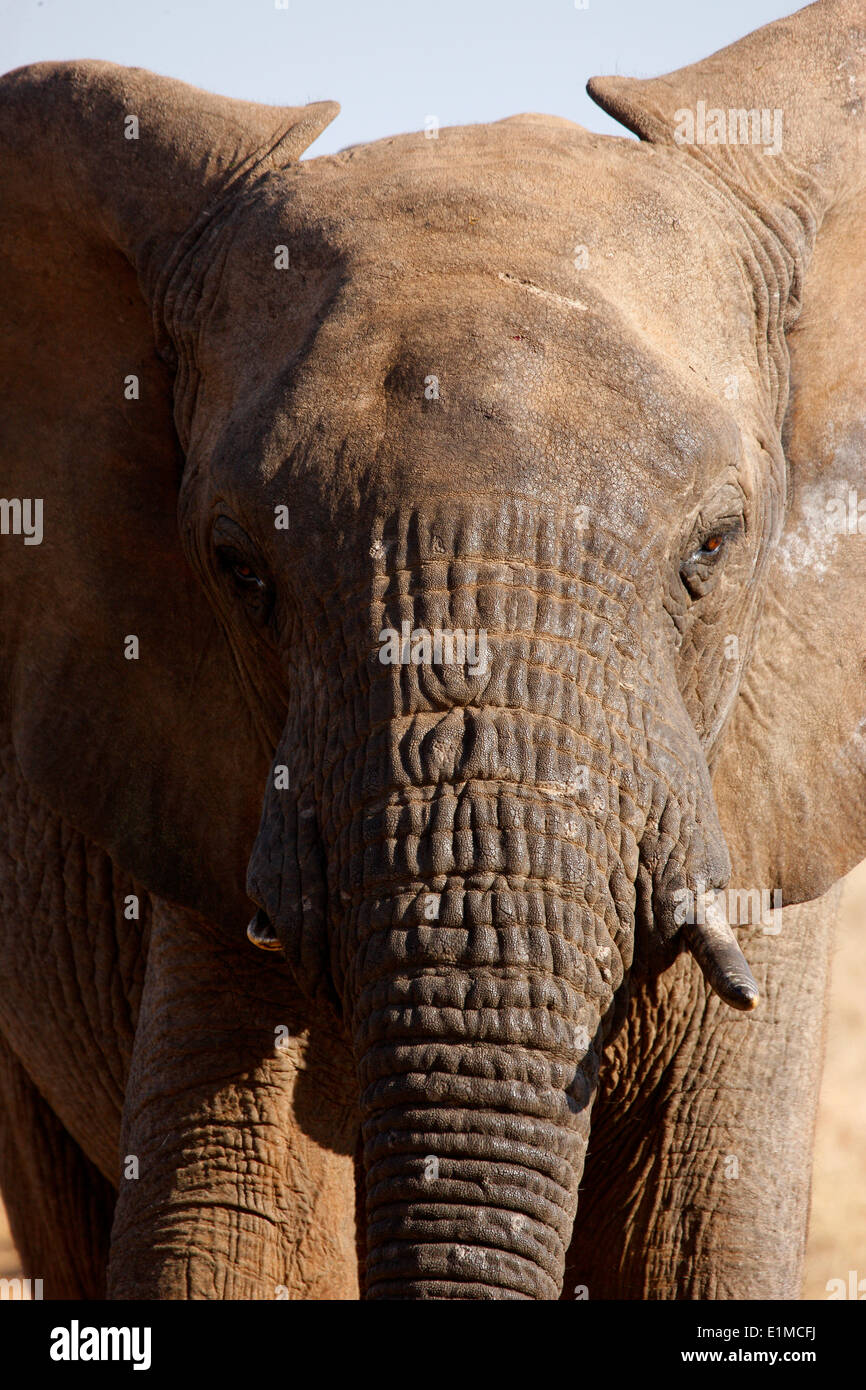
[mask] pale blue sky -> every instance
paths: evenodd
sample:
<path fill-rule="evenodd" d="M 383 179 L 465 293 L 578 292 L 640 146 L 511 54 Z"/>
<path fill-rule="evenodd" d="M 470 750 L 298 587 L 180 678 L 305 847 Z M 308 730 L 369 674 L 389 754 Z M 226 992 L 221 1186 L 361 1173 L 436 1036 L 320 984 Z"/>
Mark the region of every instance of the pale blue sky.
<path fill-rule="evenodd" d="M 275 0 L 0 0 L 0 71 L 45 59 L 98 58 L 149 68 L 229 96 L 291 106 L 328 97 L 342 102 L 342 115 L 314 146 L 313 155 L 422 126 L 430 114 L 446 125 L 486 121 L 529 110 L 560 115 L 602 131 L 618 129 L 584 94 L 585 81 L 593 74 L 620 72 L 640 77 L 665 72 L 702 57 L 767 22 L 797 9 L 796 0 L 728 0 L 722 5 L 701 0 L 589 0 L 589 9 L 578 10 L 573 0 L 311 0 L 288 0 L 288 9 L 276 9 Z"/>

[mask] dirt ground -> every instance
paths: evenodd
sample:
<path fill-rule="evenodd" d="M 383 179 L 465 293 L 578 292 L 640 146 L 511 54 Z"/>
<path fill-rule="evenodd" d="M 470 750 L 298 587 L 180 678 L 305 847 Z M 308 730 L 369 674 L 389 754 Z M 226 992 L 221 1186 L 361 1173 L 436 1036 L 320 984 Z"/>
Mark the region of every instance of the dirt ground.
<path fill-rule="evenodd" d="M 827 1054 L 819 1113 L 811 1217 L 803 1293 L 805 1299 L 827 1299 L 826 1284 L 831 1279 L 849 1280 L 849 1270 L 858 1270 L 857 1279 L 866 1278 L 866 861 L 847 878 L 834 965 Z M 17 1256 L 0 1204 L 0 1277 L 20 1273 Z"/>

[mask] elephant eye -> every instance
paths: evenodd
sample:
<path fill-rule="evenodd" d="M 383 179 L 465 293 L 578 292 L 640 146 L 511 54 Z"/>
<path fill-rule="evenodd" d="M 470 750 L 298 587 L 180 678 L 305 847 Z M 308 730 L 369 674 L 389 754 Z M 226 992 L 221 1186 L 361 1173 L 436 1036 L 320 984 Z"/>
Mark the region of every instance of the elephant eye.
<path fill-rule="evenodd" d="M 269 620 L 273 602 L 272 588 L 268 581 L 260 575 L 243 553 L 235 545 L 222 543 L 216 545 L 216 554 L 220 569 L 257 625 L 264 625 Z"/>
<path fill-rule="evenodd" d="M 263 591 L 266 587 L 264 581 L 245 557 L 232 546 L 217 545 L 217 555 L 220 565 L 223 570 L 239 588 L 248 591 Z"/>
<path fill-rule="evenodd" d="M 224 593 L 228 588 L 236 606 L 242 605 L 248 618 L 254 625 L 263 629 L 269 626 L 275 610 L 275 588 L 267 563 L 254 541 L 233 517 L 223 514 L 215 518 L 211 537 L 212 559 Z"/>
<path fill-rule="evenodd" d="M 730 529 L 713 532 L 698 541 L 682 563 L 680 569 L 680 579 L 692 599 L 702 598 L 713 585 L 719 574 L 719 562 L 731 538 L 741 533 L 738 525 Z"/>
<path fill-rule="evenodd" d="M 738 534 L 738 528 L 732 530 L 722 530 L 710 534 L 700 541 L 685 562 L 686 566 L 700 564 L 708 560 L 717 558 L 734 535 Z"/>
<path fill-rule="evenodd" d="M 231 565 L 231 572 L 238 583 L 245 587 L 251 587 L 260 589 L 264 589 L 264 582 L 255 572 L 250 565 L 245 562 L 236 562 Z"/>

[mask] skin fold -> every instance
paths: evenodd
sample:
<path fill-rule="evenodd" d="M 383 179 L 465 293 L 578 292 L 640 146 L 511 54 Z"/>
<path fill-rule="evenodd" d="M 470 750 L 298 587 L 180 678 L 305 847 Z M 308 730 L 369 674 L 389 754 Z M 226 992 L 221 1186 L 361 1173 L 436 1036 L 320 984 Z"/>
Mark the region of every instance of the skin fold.
<path fill-rule="evenodd" d="M 3 449 L 6 499 L 43 499 L 42 543 L 0 535 L 4 845 L 0 871 L 0 1181 L 23 1262 L 51 1298 L 781 1299 L 799 1296 L 832 928 L 840 878 L 866 854 L 866 636 L 864 628 L 866 297 L 866 3 L 823 0 L 692 67 L 652 80 L 592 79 L 591 95 L 640 139 L 603 137 L 544 114 L 396 138 L 300 161 L 337 106 L 278 108 L 227 100 L 144 71 L 96 62 L 36 64 L 0 78 Z M 684 112 L 780 112 L 779 140 L 683 138 Z M 436 632 L 473 636 L 466 661 L 431 645 Z"/>

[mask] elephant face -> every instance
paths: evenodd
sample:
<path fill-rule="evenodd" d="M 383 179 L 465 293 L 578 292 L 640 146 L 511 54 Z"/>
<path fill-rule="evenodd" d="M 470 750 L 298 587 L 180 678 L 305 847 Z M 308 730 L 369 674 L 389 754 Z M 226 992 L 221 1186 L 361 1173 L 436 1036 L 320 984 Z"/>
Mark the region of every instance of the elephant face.
<path fill-rule="evenodd" d="M 504 808 L 498 839 L 512 823 L 546 841 L 568 824 L 578 839 L 610 818 L 618 840 L 623 791 L 629 794 L 629 863 L 620 904 L 630 953 L 637 845 L 658 841 L 658 818 L 685 766 L 679 859 L 667 857 L 666 899 L 698 882 L 711 889 L 727 878 L 727 860 L 710 795 L 705 760 L 735 698 L 741 664 L 726 658 L 732 636 L 746 647 L 761 601 L 760 573 L 780 515 L 782 471 L 762 456 L 771 391 L 754 358 L 749 302 L 731 226 L 698 293 L 692 266 L 712 261 L 686 179 L 670 178 L 661 199 L 637 149 L 590 140 L 572 127 L 538 119 L 446 133 L 436 153 L 420 158 L 414 136 L 285 171 L 209 242 L 203 296 L 209 308 L 169 327 L 189 364 L 179 410 L 189 421 L 182 519 L 191 554 L 228 632 L 263 721 L 288 703 L 289 723 L 269 729 L 286 782 L 309 781 L 311 820 L 337 795 L 317 780 L 317 765 L 340 769 L 335 728 L 314 729 L 324 681 L 329 678 L 328 718 L 360 731 L 394 724 L 360 802 L 341 798 L 336 824 L 373 817 L 382 836 L 388 798 L 413 785 L 530 782 L 541 789 L 537 806 Z M 282 892 L 287 874 L 272 834 L 293 858 L 295 838 L 269 810 L 251 881 L 269 914 L 279 920 L 318 890 Z M 455 631 L 486 643 L 486 669 L 473 675 L 423 653 L 423 634 Z M 660 243 L 684 264 L 679 284 L 657 305 L 638 272 Z M 732 324 L 723 360 L 749 364 L 748 387 L 729 404 L 713 386 L 719 320 Z M 555 195 L 541 243 L 532 237 L 539 140 Z M 574 208 L 591 204 L 598 204 L 577 231 L 598 248 L 599 274 L 574 275 Z M 580 681 L 595 704 L 596 745 L 581 741 Z M 625 187 L 641 208 L 654 198 L 657 221 L 622 224 Z M 337 870 L 325 898 L 336 906 L 350 896 Z M 407 651 L 388 661 L 386 633 L 399 631 Z M 644 705 L 676 735 L 641 728 Z M 656 927 L 673 912 L 647 900 L 645 916 Z M 613 276 L 604 263 L 622 248 L 625 270 Z M 285 248 L 287 271 L 271 266 L 271 248 Z M 504 868 L 508 857 L 498 842 L 488 871 Z M 698 301 L 687 336 L 681 305 Z M 311 755 L 305 772 L 297 764 L 303 743 Z M 251 331 L 262 351 L 243 351 Z"/>
<path fill-rule="evenodd" d="M 85 798 L 63 787 L 39 737 L 53 715 L 44 693 L 71 676 L 56 630 L 14 672 L 29 701 L 18 753 L 31 781 L 151 886 L 237 930 L 246 855 L 254 942 L 283 949 L 305 991 L 330 998 L 352 1039 L 360 1086 L 368 1219 L 367 1293 L 376 1297 L 554 1297 L 561 1284 L 602 1051 L 632 987 L 689 947 L 712 987 L 736 1009 L 751 1010 L 758 991 L 716 897 L 736 869 L 760 887 L 808 897 L 862 854 L 849 812 L 861 791 L 855 767 L 826 824 L 834 850 L 804 873 L 777 766 L 790 733 L 776 683 L 760 702 L 745 687 L 757 643 L 772 664 L 780 608 L 812 615 L 814 571 L 791 562 L 803 518 L 791 501 L 791 459 L 815 460 L 789 393 L 789 355 L 837 384 L 822 324 L 797 318 L 818 222 L 860 189 L 824 132 L 828 82 L 803 21 L 794 38 L 774 25 L 722 62 L 651 83 L 599 83 L 593 93 L 646 141 L 605 140 L 557 119 L 536 116 L 384 142 L 301 164 L 292 162 L 331 111 L 249 108 L 98 64 L 7 78 L 6 102 L 25 129 L 45 92 L 64 109 L 83 164 L 81 289 L 61 303 L 61 331 L 73 336 L 99 287 L 114 286 L 103 313 L 115 334 L 92 344 L 95 381 L 127 368 L 145 381 L 149 416 L 91 399 L 103 443 L 86 494 L 106 510 L 90 571 L 115 573 L 115 608 L 95 618 L 88 648 L 96 664 L 122 631 L 144 629 L 156 654 L 129 716 L 113 734 L 137 792 Z M 791 43 L 818 96 L 792 110 L 789 163 L 749 148 L 681 149 L 673 115 L 714 86 L 718 106 L 736 105 L 748 73 L 770 65 L 772 106 L 784 103 Z M 152 118 L 152 138 L 103 212 L 119 156 L 86 156 L 93 120 L 107 127 L 131 102 Z M 78 740 L 124 702 L 117 673 L 79 689 L 62 733 Z M 861 636 L 852 639 L 847 699 L 814 689 L 841 748 L 858 727 Z M 48 410 L 57 505 L 69 505 L 62 395 Z M 835 611 L 852 632 L 859 577 L 840 552 L 833 573 Z M 70 625 L 57 580 L 33 574 L 30 602 L 58 605 L 57 629 Z M 181 747 L 164 788 L 154 773 L 160 743 Z M 845 380 L 821 398 L 841 419 L 854 386 Z M 13 304 L 33 294 L 31 268 L 13 274 Z M 116 571 L 117 537 L 123 538 L 135 578 Z M 187 176 L 163 189 L 165 162 L 175 159 Z M 179 483 L 180 546 L 168 524 Z M 155 329 L 144 315 L 128 265 L 135 267 Z M 777 740 L 760 742 L 775 699 Z M 154 611 L 148 581 L 172 595 Z M 179 452 L 166 419 L 170 391 Z"/>
<path fill-rule="evenodd" d="M 372 1212 L 370 1290 L 507 1289 L 520 1294 L 554 1293 L 571 1223 L 600 1051 L 643 924 L 640 952 L 666 965 L 679 944 L 683 900 L 726 885 L 729 869 L 705 759 L 732 707 L 741 668 L 725 656 L 731 635 L 748 648 L 761 598 L 760 576 L 781 515 L 783 474 L 771 389 L 754 354 L 749 298 L 730 225 L 712 252 L 677 164 L 661 196 L 633 148 L 608 150 L 571 128 L 538 121 L 444 134 L 436 153 L 420 160 L 415 137 L 283 172 L 209 240 L 200 301 L 168 329 L 188 363 L 177 405 L 188 424 L 182 531 L 276 750 L 248 884 L 260 911 L 253 939 L 280 942 L 308 990 L 332 992 L 349 1026 L 360 1074 Z M 732 940 L 703 939 L 697 953 L 729 1001 L 748 1009 L 758 994 Z M 542 138 L 555 201 L 539 245 L 533 157 Z M 638 274 L 653 252 L 684 266 L 661 303 Z M 749 364 L 748 389 L 730 405 L 722 393 L 718 360 Z M 531 1202 L 516 1175 L 551 1146 L 561 1155 L 557 1173 L 539 1172 Z M 574 275 L 574 207 L 589 207 L 578 230 L 603 268 Z M 462 1203 L 478 1181 L 491 1190 L 493 1214 Z M 465 659 L 435 649 L 446 633 L 464 635 Z M 623 218 L 623 188 L 655 218 Z M 609 273 L 605 248 L 624 245 L 625 273 Z M 286 271 L 268 264 L 278 246 L 288 248 Z M 698 259 L 716 265 L 716 275 L 694 278 Z M 734 325 L 719 355 L 717 321 Z M 683 301 L 695 305 L 685 334 Z"/>

